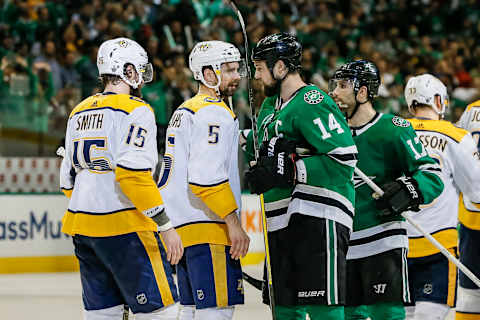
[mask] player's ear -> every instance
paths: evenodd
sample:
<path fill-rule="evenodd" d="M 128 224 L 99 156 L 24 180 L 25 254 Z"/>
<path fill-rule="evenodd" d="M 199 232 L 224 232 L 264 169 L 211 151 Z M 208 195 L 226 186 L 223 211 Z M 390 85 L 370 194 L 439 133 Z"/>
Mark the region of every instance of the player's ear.
<path fill-rule="evenodd" d="M 286 65 L 283 60 L 278 60 L 275 64 L 273 68 L 273 72 L 275 80 L 276 79 L 283 79 L 288 72 L 288 69 Z"/>
<path fill-rule="evenodd" d="M 367 99 L 368 95 L 368 90 L 366 86 L 361 86 L 358 91 L 357 94 L 357 100 L 361 101 L 365 101 Z"/>
<path fill-rule="evenodd" d="M 435 95 L 434 100 L 436 108 L 438 112 L 441 112 L 442 108 L 441 98 L 440 95 Z"/>
<path fill-rule="evenodd" d="M 215 85 L 217 81 L 217 77 L 216 77 L 215 73 L 212 68 L 206 67 L 205 67 L 203 71 L 203 75 L 206 82 L 210 84 Z"/>

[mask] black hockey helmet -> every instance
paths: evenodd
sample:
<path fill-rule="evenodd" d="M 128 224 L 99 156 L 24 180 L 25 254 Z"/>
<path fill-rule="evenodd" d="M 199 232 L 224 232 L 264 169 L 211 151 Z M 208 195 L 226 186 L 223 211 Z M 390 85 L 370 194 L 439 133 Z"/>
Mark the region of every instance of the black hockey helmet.
<path fill-rule="evenodd" d="M 354 81 L 354 91 L 355 95 L 356 95 L 361 86 L 366 86 L 368 91 L 368 99 L 371 100 L 377 96 L 379 87 L 381 82 L 380 77 L 380 73 L 378 69 L 374 63 L 370 61 L 366 60 L 359 60 L 344 64 L 340 68 L 336 70 L 331 80 L 349 79 Z"/>
<path fill-rule="evenodd" d="M 295 35 L 287 33 L 276 33 L 262 38 L 252 50 L 252 60 L 265 60 L 269 69 L 272 70 L 274 65 L 279 60 L 283 60 L 290 71 L 295 71 L 301 69 L 302 46 Z"/>

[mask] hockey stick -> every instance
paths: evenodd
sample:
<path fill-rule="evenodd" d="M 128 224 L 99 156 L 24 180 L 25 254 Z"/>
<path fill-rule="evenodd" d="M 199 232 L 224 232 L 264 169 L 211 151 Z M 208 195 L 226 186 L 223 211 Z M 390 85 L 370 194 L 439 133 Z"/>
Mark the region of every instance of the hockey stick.
<path fill-rule="evenodd" d="M 262 290 L 263 284 L 264 281 L 262 280 L 257 279 L 251 276 L 244 272 L 242 272 L 243 279 L 248 283 L 254 287 L 259 290 Z"/>
<path fill-rule="evenodd" d="M 248 98 L 251 114 L 252 130 L 255 159 L 257 161 L 259 157 L 259 153 L 257 129 L 257 119 L 254 105 L 253 92 L 250 82 L 252 79 L 252 73 L 250 68 L 249 49 L 249 43 L 244 20 L 242 15 L 236 4 L 233 0 L 229 0 L 228 2 L 237 16 L 239 22 L 241 27 L 244 40 L 245 58 L 246 59 L 245 64 L 247 71 L 247 82 Z M 267 278 L 272 316 L 273 320 L 276 320 L 275 312 L 274 291 L 272 278 L 270 257 L 268 240 L 267 223 L 265 212 L 263 193 L 260 197 L 262 221 L 262 228 L 264 237 L 264 241 L 266 260 Z"/>
<path fill-rule="evenodd" d="M 434 238 L 428 233 L 421 228 L 414 220 L 405 213 L 400 214 L 428 240 L 449 260 L 454 264 L 473 282 L 480 288 L 480 280 L 463 264 L 455 257 L 444 247 Z M 381 196 L 385 193 L 375 183 L 358 168 L 355 168 L 355 173 L 373 190 L 379 195 Z"/>

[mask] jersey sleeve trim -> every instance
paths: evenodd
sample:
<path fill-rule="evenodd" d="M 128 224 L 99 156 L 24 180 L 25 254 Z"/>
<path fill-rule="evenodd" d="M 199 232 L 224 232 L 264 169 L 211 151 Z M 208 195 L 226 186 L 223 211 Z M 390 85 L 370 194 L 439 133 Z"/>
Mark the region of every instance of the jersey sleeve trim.
<path fill-rule="evenodd" d="M 189 108 L 185 107 L 180 107 L 176 110 L 184 110 L 191 113 L 191 114 L 195 114 L 195 111 L 194 111 Z"/>
<path fill-rule="evenodd" d="M 231 213 L 238 209 L 238 207 L 235 198 L 228 181 L 219 184 L 214 186 L 207 187 L 189 184 L 190 188 L 194 194 L 202 200 L 207 206 L 213 212 L 222 219 Z"/>
<path fill-rule="evenodd" d="M 71 198 L 73 192 L 73 188 L 63 188 L 62 186 L 61 190 L 67 198 Z"/>
<path fill-rule="evenodd" d="M 123 169 L 130 171 L 151 171 L 151 168 L 131 168 L 118 164 L 116 166 Z"/>
<path fill-rule="evenodd" d="M 96 212 L 81 210 L 74 210 L 68 209 L 68 211 L 74 214 L 81 213 L 81 214 L 100 215 L 107 215 L 121 212 L 134 210 L 137 208 L 133 207 L 129 207 L 131 208 L 125 208 L 111 211 L 107 212 Z"/>
<path fill-rule="evenodd" d="M 217 183 L 205 185 L 201 184 L 193 183 L 194 182 L 189 182 L 190 185 L 201 187 L 214 187 L 225 183 L 229 181 L 228 179 L 221 181 Z"/>
<path fill-rule="evenodd" d="M 117 166 L 116 171 L 115 169 L 116 180 L 119 184 L 122 191 L 139 211 L 143 213 L 151 209 L 159 206 L 163 204 L 159 189 L 157 187 L 150 172 L 148 171 L 136 171 L 126 170 Z"/>

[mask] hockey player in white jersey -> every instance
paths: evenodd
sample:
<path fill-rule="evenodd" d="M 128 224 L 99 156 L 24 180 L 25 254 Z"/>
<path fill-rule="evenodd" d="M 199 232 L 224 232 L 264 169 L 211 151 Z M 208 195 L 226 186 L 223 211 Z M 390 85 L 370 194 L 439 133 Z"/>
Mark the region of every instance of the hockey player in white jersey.
<path fill-rule="evenodd" d="M 237 88 L 241 78 L 241 58 L 238 49 L 231 44 L 220 41 L 205 41 L 195 45 L 189 57 L 189 66 L 199 84 L 198 94 L 178 107 L 172 116 L 167 131 L 166 144 L 162 172 L 158 185 L 173 224 L 180 235 L 185 249 L 185 254 L 177 267 L 177 272 L 181 309 L 180 320 L 199 320 L 232 319 L 235 305 L 244 303 L 242 272 L 239 258 L 246 254 L 249 246 L 249 238 L 241 226 L 239 217 L 241 202 L 241 195 L 237 155 L 239 126 L 237 118 L 229 106 L 223 100 L 232 95 Z"/>
<path fill-rule="evenodd" d="M 442 168 L 442 180 L 444 184 L 444 189 L 440 196 L 430 205 L 420 206 L 421 212 L 409 212 L 412 217 L 423 229 L 429 233 L 454 255 L 457 255 L 457 231 L 459 192 L 480 202 L 480 162 L 477 156 L 477 147 L 468 131 L 456 127 L 450 122 L 442 120 L 448 105 L 447 89 L 440 80 L 428 73 L 410 78 L 405 88 L 405 97 L 410 112 L 415 118 L 409 119 L 417 133 L 419 139 L 422 143 L 430 156 L 438 162 Z M 449 312 L 450 308 L 455 306 L 455 300 L 457 273 L 455 265 L 445 257 L 425 238 L 412 226 L 408 224 L 409 248 L 408 261 L 410 290 L 413 298 L 414 306 L 407 307 L 407 319 L 425 320 L 434 319 L 445 319 Z"/>
<path fill-rule="evenodd" d="M 474 198 L 470 198 L 467 193 L 462 195 L 460 200 L 459 217 L 460 224 L 459 239 L 460 261 L 470 269 L 475 274 L 480 278 L 480 200 Z M 480 320 L 480 289 L 468 278 L 460 271 L 457 303 L 456 310 L 456 320 Z M 468 105 L 458 123 L 460 127 L 471 132 L 477 146 L 477 152 L 480 152 L 480 99 Z M 478 183 L 475 187 L 480 190 Z"/>
<path fill-rule="evenodd" d="M 68 120 L 65 143 L 65 157 L 61 163 L 60 187 L 70 199 L 63 221 L 62 231 L 72 236 L 76 255 L 79 261 L 85 320 L 122 320 L 124 305 L 128 305 L 137 320 L 176 320 L 178 315 L 178 298 L 169 263 L 177 264 L 183 253 L 181 240 L 167 216 L 160 193 L 152 176 L 152 170 L 156 167 L 158 156 L 156 149 L 156 128 L 153 110 L 147 103 L 139 98 L 138 94 L 144 83 L 152 80 L 152 69 L 145 51 L 138 43 L 126 38 L 119 38 L 103 42 L 98 51 L 97 65 L 104 88 L 103 92 L 87 98 L 74 108 Z"/>

